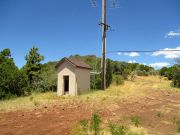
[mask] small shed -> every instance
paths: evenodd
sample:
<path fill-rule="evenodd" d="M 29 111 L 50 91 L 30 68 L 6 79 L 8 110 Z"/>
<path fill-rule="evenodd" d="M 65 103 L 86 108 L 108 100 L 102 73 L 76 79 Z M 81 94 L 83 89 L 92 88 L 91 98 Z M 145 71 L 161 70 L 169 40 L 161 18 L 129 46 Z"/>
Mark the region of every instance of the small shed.
<path fill-rule="evenodd" d="M 72 57 L 68 58 L 64 58 L 60 61 L 58 63 L 56 66 L 57 71 L 58 75 L 57 84 L 57 95 L 63 95 L 67 94 L 70 95 L 75 96 L 79 94 L 83 93 L 89 90 L 90 88 L 90 75 L 91 67 L 87 64 L 81 59 L 79 58 Z"/>

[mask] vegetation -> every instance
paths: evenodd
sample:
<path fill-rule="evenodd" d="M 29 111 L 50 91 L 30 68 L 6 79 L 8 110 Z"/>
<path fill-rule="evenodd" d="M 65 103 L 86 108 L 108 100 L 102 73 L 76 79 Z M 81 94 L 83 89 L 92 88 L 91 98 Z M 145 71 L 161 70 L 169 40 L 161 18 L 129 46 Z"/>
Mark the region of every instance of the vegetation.
<path fill-rule="evenodd" d="M 172 84 L 172 86 L 180 88 L 180 60 L 176 60 L 177 62 L 178 63 L 168 68 L 166 67 L 162 67 L 164 68 L 160 69 L 159 74 L 162 76 L 166 77 L 170 80 L 172 80 L 171 86 Z"/>
<path fill-rule="evenodd" d="M 173 122 L 176 126 L 177 128 L 177 132 L 180 133 L 180 119 L 177 117 L 173 117 Z"/>
<path fill-rule="evenodd" d="M 44 60 L 44 56 L 38 53 L 39 48 L 33 47 L 25 57 L 26 63 L 22 69 L 18 69 L 14 62 L 9 49 L 5 49 L 0 52 L 0 79 L 2 80 L 0 83 L 0 99 L 8 99 L 12 97 L 22 96 L 25 95 L 29 95 L 32 91 L 41 92 L 51 91 L 55 91 L 57 87 L 57 78 L 55 66 L 58 62 L 49 62 L 41 65 L 42 60 Z M 120 85 L 124 83 L 124 80 L 129 80 L 133 81 L 137 75 L 140 76 L 156 75 L 159 73 L 151 67 L 144 65 L 136 63 L 128 63 L 124 62 L 114 61 L 110 59 L 107 59 L 107 65 L 106 80 L 107 88 L 109 88 L 113 81 L 116 85 Z M 82 56 L 78 55 L 70 56 L 71 57 L 77 57 L 83 60 L 93 68 L 93 70 L 96 74 L 91 74 L 91 88 L 96 90 L 101 88 L 101 59 L 93 55 Z M 179 61 L 177 61 L 177 64 L 169 68 L 162 68 L 159 72 L 160 75 L 166 77 L 173 82 L 170 84 L 175 87 L 180 87 L 180 68 Z"/>
<path fill-rule="evenodd" d="M 1 52 L 0 53 L 0 81 L 0 99 L 8 99 L 12 97 L 12 96 L 14 97 L 18 96 L 25 95 L 27 91 L 28 82 L 26 74 L 21 70 L 20 70 L 15 66 L 12 56 L 11 58 L 11 53 L 9 49 L 5 49 Z"/>
<path fill-rule="evenodd" d="M 114 61 L 110 59 L 107 59 L 106 64 L 107 62 L 106 75 L 106 84 L 108 88 L 112 82 L 112 81 L 116 83 L 118 85 L 123 84 L 123 81 L 128 79 L 129 75 L 131 80 L 133 81 L 136 75 L 136 74 L 140 76 L 156 75 L 158 74 L 155 70 L 154 68 L 144 65 L 136 63 L 129 63 L 117 61 Z M 100 73 L 101 69 L 101 59 L 97 57 L 94 55 L 81 56 L 79 55 L 73 55 L 69 57 L 75 57 L 79 58 L 83 60 L 93 68 L 93 71 Z M 94 89 L 101 89 L 101 74 L 93 74 L 95 75 L 91 75 L 91 88 Z"/>
<path fill-rule="evenodd" d="M 66 126 L 66 124 L 71 122 L 70 127 L 75 132 L 72 132 L 76 135 L 89 135 L 93 134 L 95 130 L 102 135 L 120 134 L 131 135 L 148 135 L 148 132 L 156 134 L 161 133 L 166 134 L 167 130 L 163 131 L 166 127 L 166 123 L 171 124 L 170 127 L 175 127 L 172 129 L 168 129 L 169 133 L 175 133 L 178 131 L 178 114 L 179 102 L 177 101 L 179 93 L 179 88 L 170 87 L 170 82 L 172 81 L 162 79 L 160 82 L 159 76 L 140 77 L 138 75 L 134 81 L 125 80 L 124 85 L 117 85 L 113 84 L 105 91 L 92 91 L 88 93 L 81 95 L 77 97 L 65 96 L 57 97 L 55 92 L 44 92 L 46 93 L 33 92 L 32 95 L 24 97 L 2 101 L 0 101 L 0 110 L 3 114 L 7 111 L 13 111 L 18 112 L 18 119 L 22 119 L 20 114 L 22 113 L 25 116 L 22 116 L 26 123 L 29 120 L 25 118 L 30 118 L 33 116 L 31 114 L 35 115 L 38 112 L 37 117 L 41 116 L 43 120 L 48 115 L 53 115 L 55 113 L 62 115 L 54 115 L 52 121 L 55 122 L 54 124 L 59 126 L 61 122 L 59 121 L 53 121 L 64 117 L 63 121 L 69 120 L 63 125 Z M 131 119 L 136 116 L 140 116 L 138 127 L 134 124 L 137 120 L 135 122 L 131 122 Z M 6 120 L 2 120 L 4 115 L 1 114 L 0 118 L 2 125 L 6 121 L 8 121 L 8 117 Z M 95 110 L 99 110 L 100 113 L 95 113 L 96 115 L 93 114 L 90 118 L 89 114 Z M 163 112 L 163 117 L 159 116 L 158 112 Z M 174 119 L 174 123 L 172 123 L 172 119 L 174 115 L 177 115 Z M 174 95 L 172 96 L 166 96 L 167 93 Z M 156 129 L 152 128 L 152 125 L 157 127 Z M 77 125 L 76 121 L 77 119 L 79 122 Z M 78 111 L 74 111 L 74 109 L 78 109 Z M 152 112 L 148 112 L 150 108 Z M 23 110 L 21 111 L 14 111 L 16 110 Z M 167 113 L 170 109 L 172 111 Z M 169 102 L 165 99 L 168 98 Z M 37 126 L 40 123 L 36 123 Z M 71 125 L 72 123 L 76 126 Z M 75 121 L 74 118 L 77 118 Z M 152 104 L 156 104 L 155 106 Z M 65 108 L 65 110 L 61 109 Z M 47 115 L 43 115 L 46 113 Z"/>
<path fill-rule="evenodd" d="M 42 87 L 41 84 L 41 79 L 39 75 L 41 71 L 42 66 L 40 62 L 45 59 L 44 58 L 44 57 L 39 54 L 38 52 L 38 48 L 34 47 L 32 48 L 31 48 L 29 52 L 26 56 L 25 58 L 26 62 L 25 67 L 24 65 L 23 69 L 27 75 L 28 76 L 28 80 L 30 84 L 31 87 L 35 90 L 36 90 Z"/>
<path fill-rule="evenodd" d="M 111 134 L 114 135 L 126 135 L 126 133 L 128 130 L 128 128 L 124 126 L 120 126 L 115 124 L 109 124 L 109 129 Z"/>
<path fill-rule="evenodd" d="M 72 129 L 72 133 L 70 134 L 75 135 L 108 135 L 106 134 L 111 135 L 143 135 L 144 133 L 142 132 L 138 133 L 131 131 L 129 127 L 123 125 L 113 124 L 111 123 L 102 128 L 101 118 L 100 117 L 98 113 L 94 113 L 92 116 L 90 121 L 88 120 L 81 120 L 78 125 L 77 125 Z"/>
<path fill-rule="evenodd" d="M 140 122 L 140 117 L 138 116 L 134 116 L 131 118 L 131 122 L 137 127 L 139 126 Z"/>
<path fill-rule="evenodd" d="M 41 71 L 39 75 L 39 76 L 41 83 L 41 87 L 40 87 L 42 92 L 51 91 L 56 91 L 57 87 L 57 75 L 55 67 L 56 63 L 57 62 L 50 62 L 43 64 L 41 67 Z"/>
<path fill-rule="evenodd" d="M 116 85 L 120 85 L 124 84 L 124 80 L 123 76 L 119 75 L 113 75 L 113 83 L 114 81 Z"/>

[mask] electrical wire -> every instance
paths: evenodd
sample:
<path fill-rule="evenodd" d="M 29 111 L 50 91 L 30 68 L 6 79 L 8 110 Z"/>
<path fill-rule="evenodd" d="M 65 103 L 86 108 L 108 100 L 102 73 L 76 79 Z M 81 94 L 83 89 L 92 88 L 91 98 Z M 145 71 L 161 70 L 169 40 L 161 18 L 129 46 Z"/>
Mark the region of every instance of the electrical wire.
<path fill-rule="evenodd" d="M 117 53 L 130 53 L 134 52 L 141 53 L 148 53 L 161 52 L 180 52 L 180 50 L 170 49 L 166 50 L 125 50 L 111 51 L 107 51 L 106 54 Z"/>

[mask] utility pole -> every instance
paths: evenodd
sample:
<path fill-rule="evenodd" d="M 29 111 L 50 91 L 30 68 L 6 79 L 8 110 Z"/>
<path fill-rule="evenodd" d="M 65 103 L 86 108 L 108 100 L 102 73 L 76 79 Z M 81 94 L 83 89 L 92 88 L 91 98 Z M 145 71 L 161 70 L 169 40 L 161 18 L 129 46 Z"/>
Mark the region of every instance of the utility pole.
<path fill-rule="evenodd" d="M 102 27 L 102 55 L 101 66 L 101 70 L 102 78 L 101 76 L 102 81 L 101 83 L 101 87 L 104 91 L 106 88 L 106 32 L 110 27 L 110 26 L 106 24 L 106 0 L 102 0 L 102 21 L 99 25 L 103 26 Z M 112 8 L 117 8 L 120 6 L 117 6 L 117 0 L 111 0 L 112 4 Z M 91 0 L 92 5 L 93 7 L 97 7 L 97 1 L 95 0 Z"/>
<path fill-rule="evenodd" d="M 106 88 L 106 32 L 107 28 L 106 21 L 106 0 L 102 0 L 102 24 L 101 22 L 102 28 L 102 89 L 105 90 Z"/>

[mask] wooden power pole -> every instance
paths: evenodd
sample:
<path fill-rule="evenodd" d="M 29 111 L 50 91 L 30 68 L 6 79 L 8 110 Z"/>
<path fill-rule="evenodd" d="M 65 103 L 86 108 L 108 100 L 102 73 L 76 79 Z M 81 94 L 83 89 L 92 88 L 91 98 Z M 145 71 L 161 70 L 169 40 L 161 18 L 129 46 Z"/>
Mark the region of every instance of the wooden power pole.
<path fill-rule="evenodd" d="M 106 32 L 107 28 L 106 21 L 106 0 L 102 0 L 102 24 L 101 22 L 102 28 L 102 89 L 105 90 L 106 88 Z"/>
<path fill-rule="evenodd" d="M 106 88 L 106 32 L 110 27 L 110 26 L 106 24 L 106 0 L 102 0 L 102 22 L 100 24 L 102 27 L 102 54 L 101 67 L 102 81 L 101 86 L 104 91 Z M 112 2 L 112 8 L 118 8 L 117 4 L 117 0 L 111 0 Z M 92 6 L 95 7 L 96 7 L 97 1 L 95 0 L 91 0 Z"/>

